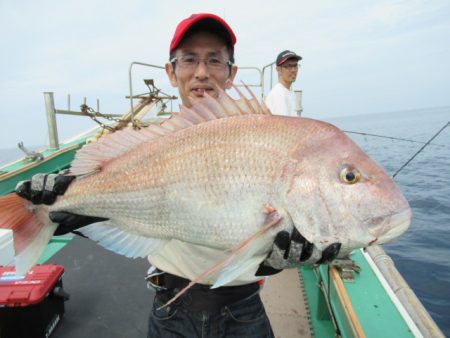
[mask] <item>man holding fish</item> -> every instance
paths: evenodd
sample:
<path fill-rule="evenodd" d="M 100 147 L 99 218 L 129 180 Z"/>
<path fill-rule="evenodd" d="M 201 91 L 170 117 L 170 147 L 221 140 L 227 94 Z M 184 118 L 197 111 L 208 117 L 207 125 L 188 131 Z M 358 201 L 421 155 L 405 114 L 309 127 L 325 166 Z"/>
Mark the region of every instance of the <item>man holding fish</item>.
<path fill-rule="evenodd" d="M 390 178 L 339 129 L 323 122 L 295 117 L 274 116 L 255 100 L 232 100 L 223 91 L 231 87 L 237 71 L 234 61 L 235 35 L 227 23 L 215 14 L 193 14 L 178 24 L 170 46 L 170 57 L 166 69 L 171 84 L 178 88 L 183 106 L 180 112 L 159 126 L 153 125 L 138 131 L 130 130 L 119 131 L 86 146 L 78 152 L 71 168 L 73 175 L 89 174 L 79 179 L 60 175 L 40 175 L 16 187 L 17 195 L 32 201 L 34 205 L 13 194 L 0 198 L 0 225 L 15 230 L 16 271 L 27 270 L 36 259 L 37 245 L 45 244 L 53 233 L 60 234 L 77 229 L 107 248 L 130 257 L 147 256 L 153 267 L 149 275 L 149 282 L 157 291 L 150 316 L 148 337 L 273 337 L 273 333 L 259 296 L 261 277 L 303 264 L 326 263 L 355 249 L 396 239 L 409 226 L 411 215 L 408 204 Z M 42 236 L 21 228 L 34 224 Z"/>
<path fill-rule="evenodd" d="M 176 333 L 188 337 L 201 336 L 202 330 L 218 330 L 222 333 L 227 332 L 226 337 L 273 337 L 272 330 L 259 296 L 259 292 L 262 282 L 261 276 L 271 275 L 284 269 L 298 266 L 302 262 L 314 263 L 320 259 L 324 261 L 333 259 L 339 251 L 335 248 L 324 257 L 294 229 L 293 234 L 283 230 L 278 234 L 270 257 L 260 265 L 258 271 L 253 271 L 233 281 L 233 285 L 212 289 L 206 284 L 197 284 L 175 305 L 162 309 L 158 309 L 191 280 L 223 258 L 224 251 L 176 240 L 172 240 L 155 255 L 148 256 L 152 265 L 148 278 L 150 283 L 157 291 L 151 315 L 148 337 L 170 337 Z M 230 89 L 238 69 L 234 64 L 234 48 L 236 37 L 230 26 L 221 18 L 214 14 L 194 14 L 180 22 L 171 41 L 169 63 L 166 64 L 166 71 L 172 85 L 178 88 L 182 104 L 189 108 L 195 102 L 202 99 L 206 93 L 216 99 L 219 95 L 219 89 Z M 40 174 L 17 188 L 18 194 L 31 200 L 35 203 L 52 204 L 58 195 L 62 195 L 75 176 L 49 175 Z M 52 219 L 59 224 L 55 234 L 59 235 L 102 220 L 101 218 L 77 215 L 70 213 L 61 212 L 52 214 Z"/>

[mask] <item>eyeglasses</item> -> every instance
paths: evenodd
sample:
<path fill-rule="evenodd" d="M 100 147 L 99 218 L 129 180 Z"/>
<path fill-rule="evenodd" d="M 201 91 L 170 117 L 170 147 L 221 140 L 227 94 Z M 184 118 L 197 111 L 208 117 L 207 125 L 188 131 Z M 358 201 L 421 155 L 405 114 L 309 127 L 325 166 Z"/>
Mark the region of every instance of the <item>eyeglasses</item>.
<path fill-rule="evenodd" d="M 200 62 L 204 62 L 206 67 L 211 70 L 222 70 L 234 64 L 232 62 L 223 58 L 215 56 L 212 56 L 202 59 L 197 56 L 193 55 L 183 55 L 181 56 L 172 58 L 168 61 L 171 63 L 177 62 L 180 68 L 190 69 L 194 69 L 198 66 Z"/>
<path fill-rule="evenodd" d="M 300 67 L 300 65 L 298 64 L 285 64 L 281 65 L 282 68 L 289 69 L 296 69 Z"/>

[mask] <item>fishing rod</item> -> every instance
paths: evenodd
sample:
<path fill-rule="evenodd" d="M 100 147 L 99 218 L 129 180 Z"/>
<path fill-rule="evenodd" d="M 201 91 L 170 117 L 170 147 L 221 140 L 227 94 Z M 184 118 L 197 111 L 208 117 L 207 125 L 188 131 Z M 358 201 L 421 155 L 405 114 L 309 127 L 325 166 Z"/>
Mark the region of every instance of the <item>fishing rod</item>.
<path fill-rule="evenodd" d="M 410 162 L 432 142 L 444 129 L 450 125 L 450 121 L 449 121 L 422 146 L 414 155 L 393 174 L 392 178 L 395 178 L 396 175 L 407 166 Z"/>
<path fill-rule="evenodd" d="M 374 134 L 361 132 L 351 131 L 344 130 L 345 133 L 356 134 L 365 136 L 369 136 L 383 138 L 395 140 L 398 140 L 407 142 L 423 144 L 426 144 L 426 142 L 419 141 L 403 138 L 401 138 L 389 136 Z M 437 144 L 433 144 L 431 145 L 444 147 L 446 145 Z"/>

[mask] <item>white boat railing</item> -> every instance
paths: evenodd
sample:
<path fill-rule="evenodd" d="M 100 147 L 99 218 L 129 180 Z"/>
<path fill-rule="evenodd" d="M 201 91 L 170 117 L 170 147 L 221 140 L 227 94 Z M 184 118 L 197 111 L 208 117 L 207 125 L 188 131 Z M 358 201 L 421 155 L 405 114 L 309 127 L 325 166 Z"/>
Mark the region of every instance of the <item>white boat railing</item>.
<path fill-rule="evenodd" d="M 55 109 L 54 96 L 53 92 L 45 92 L 44 94 L 49 140 L 49 147 L 55 149 L 59 149 L 59 142 L 56 119 L 56 114 L 63 114 L 85 116 L 85 112 L 71 110 L 70 105 L 70 95 L 68 95 L 68 109 Z M 130 120 L 134 127 L 135 120 L 136 108 L 133 100 L 137 98 L 142 99 L 142 95 L 135 95 L 133 92 L 133 69 L 137 66 L 141 66 L 164 71 L 166 67 L 137 61 L 130 62 L 128 73 L 129 89 L 129 96 L 126 97 L 130 100 L 130 109 L 129 114 L 132 116 Z M 274 61 L 261 69 L 257 67 L 249 66 L 237 67 L 241 70 L 247 70 L 256 71 L 258 75 L 256 83 L 245 83 L 249 87 L 256 87 L 261 89 L 261 100 L 264 100 L 265 94 L 265 85 L 267 72 L 270 68 L 270 72 L 269 91 L 272 87 L 274 66 Z M 153 80 L 144 80 L 154 98 L 160 100 L 168 100 L 172 103 L 177 97 L 166 94 L 153 86 Z M 299 116 L 303 110 L 302 103 L 302 91 L 296 89 L 296 109 Z M 113 117 L 120 117 L 123 115 L 113 114 L 100 114 L 99 102 L 97 99 L 97 109 L 93 114 L 97 114 L 102 117 L 106 116 Z M 237 83 L 236 86 L 244 86 L 241 84 Z M 86 105 L 86 97 L 83 104 Z M 171 106 L 171 112 L 173 111 Z"/>
<path fill-rule="evenodd" d="M 396 268 L 394 262 L 386 252 L 379 246 L 372 246 L 367 248 L 365 252 L 361 250 L 368 263 L 383 285 L 405 320 L 415 337 L 427 337 L 446 338 L 428 312 Z"/>

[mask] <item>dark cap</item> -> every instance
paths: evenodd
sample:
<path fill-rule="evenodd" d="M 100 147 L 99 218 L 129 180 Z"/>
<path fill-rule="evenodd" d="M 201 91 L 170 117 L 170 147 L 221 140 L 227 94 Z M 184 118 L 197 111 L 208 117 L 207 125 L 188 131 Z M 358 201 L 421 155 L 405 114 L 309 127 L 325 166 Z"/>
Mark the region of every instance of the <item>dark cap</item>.
<path fill-rule="evenodd" d="M 204 27 L 213 30 L 217 30 L 231 48 L 233 49 L 236 42 L 236 37 L 230 26 L 226 23 L 223 19 L 216 15 L 208 13 L 201 13 L 197 14 L 193 14 L 189 17 L 181 21 L 176 28 L 174 35 L 171 42 L 170 47 L 169 53 L 171 54 L 179 45 L 188 30 L 191 29 L 194 24 L 196 24 L 196 27 Z"/>
<path fill-rule="evenodd" d="M 301 60 L 303 58 L 292 51 L 286 50 L 282 52 L 277 56 L 276 63 L 277 66 L 281 66 L 284 63 L 289 59 L 293 58 L 297 60 Z"/>

